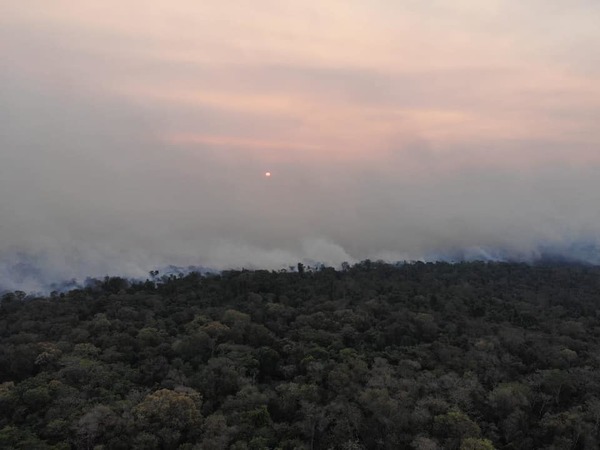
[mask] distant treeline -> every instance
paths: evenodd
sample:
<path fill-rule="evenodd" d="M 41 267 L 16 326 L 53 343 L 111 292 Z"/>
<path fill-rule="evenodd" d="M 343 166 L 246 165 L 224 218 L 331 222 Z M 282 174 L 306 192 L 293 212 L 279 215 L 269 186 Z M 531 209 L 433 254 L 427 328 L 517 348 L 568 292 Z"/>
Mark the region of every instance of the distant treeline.
<path fill-rule="evenodd" d="M 115 277 L 89 281 L 84 288 L 32 299 L 21 292 L 3 294 L 0 304 L 0 449 L 347 449 L 600 449 L 600 268 L 568 265 L 532 265 L 505 263 L 414 263 L 399 265 L 365 261 L 337 270 L 328 267 L 308 268 L 300 264 L 291 271 L 227 271 L 217 274 L 162 275 L 153 271 L 143 283 Z"/>

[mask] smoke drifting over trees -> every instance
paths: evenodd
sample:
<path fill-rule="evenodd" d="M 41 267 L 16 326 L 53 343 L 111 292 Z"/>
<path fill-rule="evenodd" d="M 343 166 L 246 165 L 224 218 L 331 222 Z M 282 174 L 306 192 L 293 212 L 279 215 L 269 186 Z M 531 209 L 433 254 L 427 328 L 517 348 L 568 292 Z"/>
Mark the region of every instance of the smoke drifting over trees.
<path fill-rule="evenodd" d="M 8 1 L 0 20 L 0 285 L 34 289 L 51 281 L 109 274 L 139 276 L 166 264 L 279 268 L 304 260 L 335 264 L 367 258 L 389 260 L 475 258 L 532 260 L 546 253 L 594 262 L 600 234 L 600 174 L 597 118 L 600 113 L 599 66 L 583 49 L 598 47 L 597 6 L 582 4 L 504 3 L 492 14 L 477 2 L 461 2 L 460 6 L 391 2 L 327 8 L 308 2 L 271 2 L 263 10 L 243 0 L 225 8 L 217 2 L 93 3 L 30 4 Z M 507 31 L 505 17 L 522 19 Z M 566 17 L 580 32 L 571 34 Z"/>

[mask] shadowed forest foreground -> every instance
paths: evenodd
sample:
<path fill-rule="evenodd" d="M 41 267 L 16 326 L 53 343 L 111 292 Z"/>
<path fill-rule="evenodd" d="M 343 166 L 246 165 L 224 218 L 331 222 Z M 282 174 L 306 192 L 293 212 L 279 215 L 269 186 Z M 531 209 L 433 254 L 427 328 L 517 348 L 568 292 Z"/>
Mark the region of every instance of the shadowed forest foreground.
<path fill-rule="evenodd" d="M 366 261 L 351 267 L 310 269 L 300 265 L 292 271 L 229 271 L 218 274 L 161 277 L 154 271 L 146 282 L 135 283 L 119 278 L 91 281 L 86 288 L 44 298 L 27 298 L 20 292 L 4 295 L 0 304 L 0 448 L 31 449 L 411 449 L 595 449 L 600 447 L 600 267 L 495 263 L 414 263 L 397 266 Z"/>

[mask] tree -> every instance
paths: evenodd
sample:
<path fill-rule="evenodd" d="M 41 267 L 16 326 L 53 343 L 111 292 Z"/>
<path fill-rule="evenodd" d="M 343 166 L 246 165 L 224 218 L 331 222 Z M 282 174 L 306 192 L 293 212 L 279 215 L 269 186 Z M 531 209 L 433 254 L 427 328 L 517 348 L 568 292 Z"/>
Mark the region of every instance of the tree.
<path fill-rule="evenodd" d="M 464 438 L 461 443 L 460 450 L 495 450 L 494 446 L 493 446 L 492 442 L 486 439 L 470 438 Z"/>
<path fill-rule="evenodd" d="M 450 449 L 457 448 L 462 440 L 465 438 L 474 437 L 479 437 L 481 433 L 480 427 L 462 412 L 458 410 L 454 410 L 445 414 L 436 416 L 434 419 L 434 433 L 445 441 L 445 446 Z"/>
<path fill-rule="evenodd" d="M 140 404 L 135 407 L 134 412 L 141 430 L 157 437 L 165 448 L 175 448 L 184 438 L 185 434 L 201 424 L 201 416 L 199 410 L 201 399 L 200 394 L 190 388 L 178 391 L 166 389 L 159 390 L 147 395 Z"/>
<path fill-rule="evenodd" d="M 112 410 L 108 407 L 104 405 L 98 405 L 93 407 L 82 416 L 77 423 L 76 430 L 79 444 L 79 448 L 88 449 L 92 449 L 101 436 L 116 423 L 116 418 Z"/>

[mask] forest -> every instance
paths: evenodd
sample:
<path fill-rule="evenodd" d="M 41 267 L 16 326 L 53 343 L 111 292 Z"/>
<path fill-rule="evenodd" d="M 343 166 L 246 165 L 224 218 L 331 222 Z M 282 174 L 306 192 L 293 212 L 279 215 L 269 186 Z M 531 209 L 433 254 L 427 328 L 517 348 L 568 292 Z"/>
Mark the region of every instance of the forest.
<path fill-rule="evenodd" d="M 299 266 L 279 271 L 249 270 L 163 275 L 153 270 L 144 282 L 112 277 L 88 281 L 85 287 L 39 297 L 16 291 L 2 295 L 0 305 L 0 449 L 106 450 L 111 449 L 257 449 L 413 449 L 417 450 L 564 449 L 600 449 L 600 267 L 562 264 L 483 263 L 386 263 L 367 260 L 340 268 Z"/>

